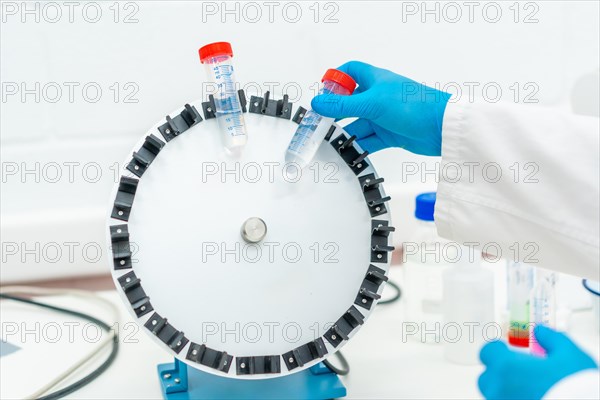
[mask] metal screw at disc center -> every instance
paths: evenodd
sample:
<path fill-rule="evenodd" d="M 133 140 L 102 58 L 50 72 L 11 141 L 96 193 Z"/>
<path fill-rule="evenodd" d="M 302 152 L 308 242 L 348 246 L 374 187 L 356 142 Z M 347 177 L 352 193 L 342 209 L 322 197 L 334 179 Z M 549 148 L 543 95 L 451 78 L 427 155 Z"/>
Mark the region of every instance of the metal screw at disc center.
<path fill-rule="evenodd" d="M 257 217 L 251 217 L 244 222 L 241 228 L 241 235 L 243 239 L 247 242 L 252 243 L 256 243 L 261 241 L 266 235 L 267 231 L 267 227 L 265 222 L 261 219 Z"/>

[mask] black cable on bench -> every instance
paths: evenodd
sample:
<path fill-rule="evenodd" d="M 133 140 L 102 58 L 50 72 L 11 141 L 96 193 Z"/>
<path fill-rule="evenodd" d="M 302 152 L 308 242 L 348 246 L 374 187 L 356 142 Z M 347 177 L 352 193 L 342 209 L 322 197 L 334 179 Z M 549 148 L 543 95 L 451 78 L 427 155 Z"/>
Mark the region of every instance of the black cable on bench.
<path fill-rule="evenodd" d="M 330 363 L 327 359 L 323 360 L 323 364 L 327 366 L 330 370 L 338 375 L 342 376 L 347 375 L 350 371 L 350 367 L 348 362 L 341 352 L 342 351 L 339 351 L 335 353 L 335 354 L 342 365 L 341 368 L 336 367 Z"/>
<path fill-rule="evenodd" d="M 114 361 L 118 352 L 118 335 L 115 331 L 111 352 L 106 360 L 97 368 L 79 380 L 70 385 L 44 396 L 40 397 L 39 400 L 51 400 L 58 399 L 76 391 L 90 383 L 103 373 Z M 0 299 L 6 299 L 28 304 L 74 316 L 87 320 L 99 326 L 106 331 L 110 332 L 112 328 L 104 322 L 90 315 L 76 311 L 55 306 L 16 296 L 5 294 L 0 294 Z"/>
<path fill-rule="evenodd" d="M 393 303 L 399 300 L 401 296 L 401 289 L 398 284 L 388 279 L 387 284 L 388 285 L 395 289 L 396 292 L 394 296 L 393 295 L 390 299 L 380 300 L 377 305 L 385 305 Z"/>

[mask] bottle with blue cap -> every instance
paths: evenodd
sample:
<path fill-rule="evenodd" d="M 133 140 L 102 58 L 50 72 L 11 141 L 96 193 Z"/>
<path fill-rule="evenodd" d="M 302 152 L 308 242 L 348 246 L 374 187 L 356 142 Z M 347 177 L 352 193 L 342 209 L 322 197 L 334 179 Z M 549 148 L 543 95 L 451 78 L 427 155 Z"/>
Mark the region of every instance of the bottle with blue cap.
<path fill-rule="evenodd" d="M 434 213 L 436 197 L 435 191 L 418 195 L 415 202 L 416 205 L 414 215 L 417 220 L 417 228 L 412 236 L 403 243 L 403 266 L 405 283 L 404 288 L 405 296 L 405 321 L 411 324 L 418 331 L 410 337 L 425 343 L 440 343 L 443 319 L 442 308 L 442 274 L 449 266 L 445 259 L 444 252 L 447 252 L 450 242 L 438 236 L 434 221 Z"/>

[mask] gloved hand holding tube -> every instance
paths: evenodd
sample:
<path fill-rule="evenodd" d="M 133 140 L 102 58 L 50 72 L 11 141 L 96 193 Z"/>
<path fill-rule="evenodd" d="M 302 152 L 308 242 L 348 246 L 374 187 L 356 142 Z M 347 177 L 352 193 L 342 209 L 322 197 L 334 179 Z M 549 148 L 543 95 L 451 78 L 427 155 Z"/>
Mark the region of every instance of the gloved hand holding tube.
<path fill-rule="evenodd" d="M 360 85 L 351 96 L 343 96 L 332 94 L 325 94 L 317 96 L 313 99 L 311 105 L 314 110 L 321 115 L 338 119 L 355 117 L 359 118 L 344 128 L 348 133 L 357 136 L 357 141 L 363 149 L 372 153 L 390 147 L 400 147 L 417 154 L 432 156 L 441 156 L 442 126 L 443 116 L 450 94 L 429 87 L 385 69 L 378 68 L 362 62 L 352 61 L 338 67 L 339 70 L 351 76 Z"/>
<path fill-rule="evenodd" d="M 485 371 L 479 378 L 479 389 L 486 399 L 540 399 L 560 380 L 577 372 L 589 369 L 597 369 L 597 365 L 592 358 L 580 349 L 564 334 L 541 325 L 535 327 L 534 332 L 536 340 L 545 350 L 547 355 L 542 357 L 521 352 L 511 351 L 503 341 L 493 341 L 482 348 L 480 355 L 481 360 L 486 367 Z"/>

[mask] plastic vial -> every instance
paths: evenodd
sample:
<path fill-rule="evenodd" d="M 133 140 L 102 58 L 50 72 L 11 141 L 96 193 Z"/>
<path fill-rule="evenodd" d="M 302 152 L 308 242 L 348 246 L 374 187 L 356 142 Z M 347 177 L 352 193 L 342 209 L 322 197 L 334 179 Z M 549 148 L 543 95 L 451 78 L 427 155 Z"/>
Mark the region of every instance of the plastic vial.
<path fill-rule="evenodd" d="M 441 331 L 443 322 L 442 303 L 442 280 L 443 272 L 448 269 L 449 265 L 441 255 L 444 247 L 450 242 L 438 236 L 434 221 L 434 212 L 436 197 L 436 192 L 419 194 L 416 198 L 415 216 L 418 226 L 412 237 L 405 241 L 403 247 L 403 269 L 405 285 L 404 290 L 406 323 L 417 324 L 419 334 L 409 336 L 425 343 L 441 343 Z"/>
<path fill-rule="evenodd" d="M 481 254 L 477 252 L 473 253 L 470 248 L 461 247 L 460 258 L 454 265 L 443 274 L 443 301 L 444 323 L 442 331 L 442 339 L 444 343 L 444 355 L 446 359 L 457 364 L 474 365 L 479 364 L 479 352 L 485 341 L 486 334 L 483 330 L 494 322 L 494 286 L 493 273 L 481 266 Z"/>
<path fill-rule="evenodd" d="M 200 62 L 206 66 L 208 76 L 211 81 L 217 85 L 217 92 L 214 96 L 215 108 L 214 112 L 221 131 L 225 147 L 233 154 L 239 154 L 247 142 L 247 133 L 242 110 L 236 87 L 236 81 L 232 61 L 233 53 L 230 43 L 224 42 L 217 42 L 203 46 L 199 50 Z"/>
<path fill-rule="evenodd" d="M 555 293 L 556 273 L 538 267 L 535 272 L 535 285 L 532 292 L 531 301 L 530 346 L 532 354 L 544 355 L 545 351 L 536 341 L 534 335 L 534 327 L 539 324 L 554 328 L 556 324 L 556 297 Z"/>
<path fill-rule="evenodd" d="M 312 160 L 334 121 L 334 118 L 323 117 L 311 109 L 305 115 L 302 119 L 288 147 L 285 157 L 285 161 L 289 163 L 293 162 L 298 164 L 302 168 L 308 165 Z M 319 92 L 321 94 L 351 95 L 356 87 L 356 82 L 348 75 L 336 69 L 328 69 L 322 79 L 323 85 Z"/>
<path fill-rule="evenodd" d="M 533 287 L 533 267 L 527 264 L 519 262 L 515 262 L 508 260 L 507 282 L 509 317 L 508 343 L 518 347 L 529 347 L 530 298 Z"/>

